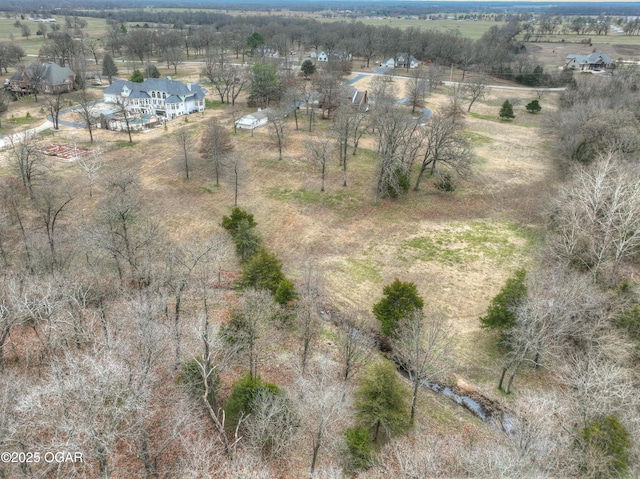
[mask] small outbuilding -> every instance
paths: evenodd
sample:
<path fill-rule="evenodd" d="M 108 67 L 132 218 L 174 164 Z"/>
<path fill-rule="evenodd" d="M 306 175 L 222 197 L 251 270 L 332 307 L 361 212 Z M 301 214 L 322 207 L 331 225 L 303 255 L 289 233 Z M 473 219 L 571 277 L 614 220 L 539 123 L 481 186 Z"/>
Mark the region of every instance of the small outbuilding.
<path fill-rule="evenodd" d="M 251 114 L 246 115 L 242 117 L 235 122 L 237 128 L 244 129 L 252 130 L 268 123 L 268 118 L 267 114 L 263 111 L 258 111 Z"/>

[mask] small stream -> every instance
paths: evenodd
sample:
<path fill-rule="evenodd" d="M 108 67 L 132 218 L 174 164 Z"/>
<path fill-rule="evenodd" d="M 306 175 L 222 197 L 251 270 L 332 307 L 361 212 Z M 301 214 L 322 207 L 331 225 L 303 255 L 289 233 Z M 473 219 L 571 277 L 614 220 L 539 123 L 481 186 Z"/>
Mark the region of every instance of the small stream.
<path fill-rule="evenodd" d="M 498 404 L 479 394 L 477 398 L 467 395 L 455 392 L 454 388 L 431 381 L 424 381 L 420 384 L 425 388 L 442 395 L 468 410 L 485 422 L 493 425 L 499 428 L 508 434 L 515 434 L 518 421 L 514 416 L 503 409 Z M 367 346 L 381 350 L 380 345 L 377 339 L 366 333 L 355 328 L 352 333 L 355 337 L 365 343 Z M 339 321 L 333 319 L 331 313 L 320 314 L 323 319 L 332 321 L 339 325 Z M 403 376 L 408 377 L 401 364 L 396 362 L 399 371 Z M 486 401 L 489 404 L 482 404 Z"/>
<path fill-rule="evenodd" d="M 422 386 L 447 397 L 471 411 L 484 421 L 490 421 L 492 418 L 492 413 L 488 412 L 481 404 L 470 397 L 457 394 L 448 386 L 444 386 L 434 382 L 422 381 Z"/>

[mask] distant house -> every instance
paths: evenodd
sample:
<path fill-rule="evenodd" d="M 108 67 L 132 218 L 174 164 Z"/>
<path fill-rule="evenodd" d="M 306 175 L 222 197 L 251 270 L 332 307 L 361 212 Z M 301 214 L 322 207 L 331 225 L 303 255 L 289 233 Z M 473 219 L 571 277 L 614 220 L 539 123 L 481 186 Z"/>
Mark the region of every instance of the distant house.
<path fill-rule="evenodd" d="M 198 85 L 194 83 L 185 83 L 167 78 L 160 79 L 145 79 L 142 84 L 124 80 L 116 80 L 103 91 L 105 103 L 117 103 L 126 102 L 126 107 L 129 112 L 143 115 L 148 114 L 172 119 L 182 115 L 205 111 L 205 91 Z"/>
<path fill-rule="evenodd" d="M 347 91 L 352 106 L 359 109 L 363 111 L 369 111 L 368 102 L 368 91 L 360 91 L 354 87 L 349 87 Z"/>
<path fill-rule="evenodd" d="M 317 62 L 328 62 L 330 59 L 334 61 L 351 61 L 352 55 L 346 52 L 339 50 L 329 52 L 325 51 L 321 51 L 317 56 Z"/>
<path fill-rule="evenodd" d="M 380 64 L 381 67 L 390 68 L 395 68 L 395 59 L 393 58 L 387 58 L 383 60 L 382 60 Z"/>
<path fill-rule="evenodd" d="M 413 69 L 419 66 L 418 60 L 414 57 L 405 53 L 398 53 L 394 58 L 390 57 L 383 60 L 380 64 L 381 67 L 390 68 L 409 68 Z"/>
<path fill-rule="evenodd" d="M 41 64 L 33 63 L 22 70 L 16 72 L 7 80 L 7 85 L 10 90 L 19 95 L 31 94 L 35 91 L 39 93 L 54 94 L 73 91 L 74 87 L 75 75 L 71 69 L 67 67 L 62 67 L 52 62 Z"/>
<path fill-rule="evenodd" d="M 259 57 L 270 58 L 280 58 L 279 49 L 265 45 L 259 45 L 255 50 L 255 55 Z"/>
<path fill-rule="evenodd" d="M 398 53 L 395 58 L 395 68 L 409 68 L 413 69 L 418 67 L 419 63 L 417 59 L 411 55 L 404 53 Z"/>
<path fill-rule="evenodd" d="M 268 115 L 263 111 L 258 111 L 251 114 L 246 115 L 241 118 L 235 122 L 237 128 L 243 129 L 247 129 L 252 130 L 268 123 Z"/>
<path fill-rule="evenodd" d="M 585 71 L 594 71 L 601 70 L 612 67 L 615 62 L 607 55 L 603 53 L 594 52 L 588 55 L 570 54 L 566 57 L 564 68 L 567 69 Z"/>

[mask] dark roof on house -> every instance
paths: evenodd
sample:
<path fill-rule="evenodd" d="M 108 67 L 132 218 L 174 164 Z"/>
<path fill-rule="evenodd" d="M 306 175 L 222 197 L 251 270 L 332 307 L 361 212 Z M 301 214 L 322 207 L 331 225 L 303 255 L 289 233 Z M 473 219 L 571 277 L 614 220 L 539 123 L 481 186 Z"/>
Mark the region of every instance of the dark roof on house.
<path fill-rule="evenodd" d="M 205 94 L 204 90 L 196 83 L 190 83 L 186 84 L 180 81 L 164 78 L 162 79 L 145 79 L 143 83 L 138 83 L 125 80 L 117 80 L 104 90 L 104 93 L 111 94 L 120 94 L 125 86 L 131 91 L 130 98 L 149 98 L 148 91 L 160 91 L 165 92 L 169 95 L 167 100 L 170 104 L 169 98 L 174 95 L 177 99 L 179 96 L 193 96 L 198 100 L 204 99 Z M 182 100 L 176 99 L 171 101 L 178 102 Z"/>
<path fill-rule="evenodd" d="M 602 53 L 594 52 L 588 55 L 572 54 L 567 55 L 567 60 L 575 60 L 579 64 L 584 65 L 593 64 L 597 64 L 602 62 L 606 64 L 610 64 L 614 63 L 613 59 L 606 54 Z"/>
<path fill-rule="evenodd" d="M 42 78 L 44 82 L 50 85 L 57 85 L 64 84 L 70 76 L 74 76 L 73 71 L 67 67 L 62 67 L 57 64 L 52 62 L 42 64 L 34 63 L 29 65 L 24 69 L 24 73 L 30 78 L 32 77 L 36 68 L 42 67 L 43 69 Z M 10 77 L 11 80 L 18 81 L 22 79 L 23 71 L 18 71 Z"/>

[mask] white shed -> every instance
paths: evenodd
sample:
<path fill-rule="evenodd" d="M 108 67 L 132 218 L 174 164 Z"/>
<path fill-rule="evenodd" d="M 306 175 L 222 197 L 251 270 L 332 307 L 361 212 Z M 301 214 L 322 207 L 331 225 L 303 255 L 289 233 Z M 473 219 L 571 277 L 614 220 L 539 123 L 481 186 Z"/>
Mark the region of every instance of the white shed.
<path fill-rule="evenodd" d="M 268 123 L 268 118 L 267 114 L 262 111 L 257 111 L 257 112 L 244 116 L 235 122 L 237 128 L 253 130 L 254 129 L 264 125 Z"/>

